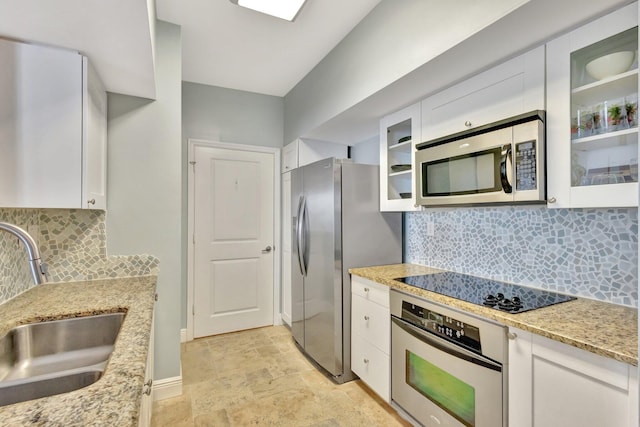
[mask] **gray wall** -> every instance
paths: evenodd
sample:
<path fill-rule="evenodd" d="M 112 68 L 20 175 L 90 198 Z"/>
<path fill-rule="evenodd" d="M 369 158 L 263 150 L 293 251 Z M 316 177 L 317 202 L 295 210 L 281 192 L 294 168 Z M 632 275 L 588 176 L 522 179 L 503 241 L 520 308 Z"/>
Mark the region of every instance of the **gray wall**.
<path fill-rule="evenodd" d="M 372 138 L 359 143 L 351 147 L 351 157 L 355 163 L 380 165 L 380 141 L 378 136 Z"/>
<path fill-rule="evenodd" d="M 110 255 L 145 253 L 155 255 L 160 261 L 157 291 L 159 295 L 155 315 L 155 379 L 180 376 L 180 321 L 184 305 L 179 304 L 183 277 L 181 261 L 182 242 L 181 233 L 181 44 L 180 26 L 158 21 L 156 31 L 156 81 L 157 99 L 153 101 L 121 95 L 109 94 L 108 135 L 108 185 L 107 250 Z"/>
<path fill-rule="evenodd" d="M 187 82 L 182 83 L 182 117 L 183 135 L 185 142 L 188 138 L 224 142 L 274 147 L 283 147 L 283 98 L 279 97 Z"/>
<path fill-rule="evenodd" d="M 188 139 L 198 139 L 230 143 L 275 147 L 283 147 L 283 98 L 279 97 L 187 82 L 182 82 L 182 157 L 188 159 Z M 181 290 L 181 307 L 187 307 L 187 253 L 186 248 L 188 243 L 187 180 L 188 167 L 185 160 L 182 170 L 183 210 L 182 232 L 184 249 L 182 256 L 182 262 L 184 275 Z M 185 310 L 181 318 L 181 327 L 186 329 L 186 318 L 188 310 Z"/>
<path fill-rule="evenodd" d="M 285 139 L 292 140 L 306 133 L 409 73 L 467 38 L 524 3 L 527 0 L 494 0 L 490 2 L 463 1 L 458 7 L 434 7 L 432 2 L 421 0 L 382 0 L 380 4 L 375 8 L 299 83 L 285 96 Z"/>

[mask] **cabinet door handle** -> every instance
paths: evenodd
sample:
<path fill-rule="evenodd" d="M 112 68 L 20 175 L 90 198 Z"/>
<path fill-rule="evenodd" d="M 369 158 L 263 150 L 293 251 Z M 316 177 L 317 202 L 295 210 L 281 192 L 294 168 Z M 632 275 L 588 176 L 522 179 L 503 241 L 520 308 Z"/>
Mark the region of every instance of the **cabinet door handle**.
<path fill-rule="evenodd" d="M 365 315 L 364 318 L 365 321 L 367 321 L 371 318 L 367 315 Z"/>
<path fill-rule="evenodd" d="M 364 290 L 364 292 L 369 292 L 369 288 L 365 287 Z"/>
<path fill-rule="evenodd" d="M 369 359 L 365 358 L 364 357 L 363 361 L 366 365 L 367 364 L 369 363 Z"/>
<path fill-rule="evenodd" d="M 91 199 L 86 202 L 91 205 L 95 205 L 96 201 L 95 199 Z"/>
<path fill-rule="evenodd" d="M 472 122 L 467 120 L 467 122 L 466 120 L 464 124 L 465 126 L 466 127 L 472 127 Z"/>
<path fill-rule="evenodd" d="M 144 389 L 143 394 L 147 395 L 147 396 L 151 395 L 152 389 L 153 380 L 151 379 L 149 379 L 144 385 Z"/>
<path fill-rule="evenodd" d="M 515 340 L 517 338 L 517 334 L 516 333 L 508 332 L 507 335 L 508 339 L 513 340 Z"/>
<path fill-rule="evenodd" d="M 552 197 L 548 199 L 547 202 L 551 204 L 556 203 L 556 201 L 557 201 L 555 197 Z"/>

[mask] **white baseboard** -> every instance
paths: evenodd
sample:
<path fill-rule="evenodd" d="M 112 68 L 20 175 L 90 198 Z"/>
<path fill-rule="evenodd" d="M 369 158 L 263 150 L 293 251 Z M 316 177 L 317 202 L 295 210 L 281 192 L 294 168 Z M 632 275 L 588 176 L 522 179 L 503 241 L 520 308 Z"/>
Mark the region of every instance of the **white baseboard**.
<path fill-rule="evenodd" d="M 154 401 L 166 399 L 179 396 L 182 394 L 182 379 L 181 375 L 176 377 L 172 377 L 159 380 L 153 382 L 153 399 Z"/>
<path fill-rule="evenodd" d="M 180 332 L 180 342 L 182 343 L 187 342 L 187 330 L 185 329 L 181 329 Z"/>

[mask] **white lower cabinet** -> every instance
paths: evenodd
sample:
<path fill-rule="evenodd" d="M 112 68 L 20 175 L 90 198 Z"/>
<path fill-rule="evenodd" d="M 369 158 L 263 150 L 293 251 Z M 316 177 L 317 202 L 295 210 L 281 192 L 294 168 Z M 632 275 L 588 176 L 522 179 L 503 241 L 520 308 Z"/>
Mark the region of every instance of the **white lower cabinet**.
<path fill-rule="evenodd" d="M 351 368 L 354 373 L 386 402 L 390 402 L 390 323 L 389 290 L 387 286 L 356 276 L 352 276 L 351 356 Z"/>
<path fill-rule="evenodd" d="M 154 322 L 152 321 L 149 347 L 147 357 L 145 375 L 145 382 L 142 393 L 138 426 L 141 427 L 148 427 L 151 425 L 153 401 L 153 395 L 154 357 Z"/>
<path fill-rule="evenodd" d="M 509 425 L 520 427 L 610 427 L 629 427 L 638 425 L 638 371 L 636 367 L 524 331 L 511 328 L 509 344 Z"/>
<path fill-rule="evenodd" d="M 292 310 L 291 289 L 292 236 L 292 224 L 291 197 L 291 172 L 282 173 L 282 258 L 281 262 L 282 268 L 281 274 L 282 280 L 282 297 L 281 316 L 284 323 L 291 326 L 291 314 Z"/>

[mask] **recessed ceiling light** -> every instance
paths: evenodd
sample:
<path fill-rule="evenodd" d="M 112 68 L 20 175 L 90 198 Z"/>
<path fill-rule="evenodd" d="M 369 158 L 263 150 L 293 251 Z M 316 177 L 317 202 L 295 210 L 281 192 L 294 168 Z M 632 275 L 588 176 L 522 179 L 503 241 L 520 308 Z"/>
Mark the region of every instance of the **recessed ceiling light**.
<path fill-rule="evenodd" d="M 229 0 L 233 3 L 246 8 L 252 9 L 256 11 L 290 21 L 293 21 L 299 12 L 306 0 Z"/>

